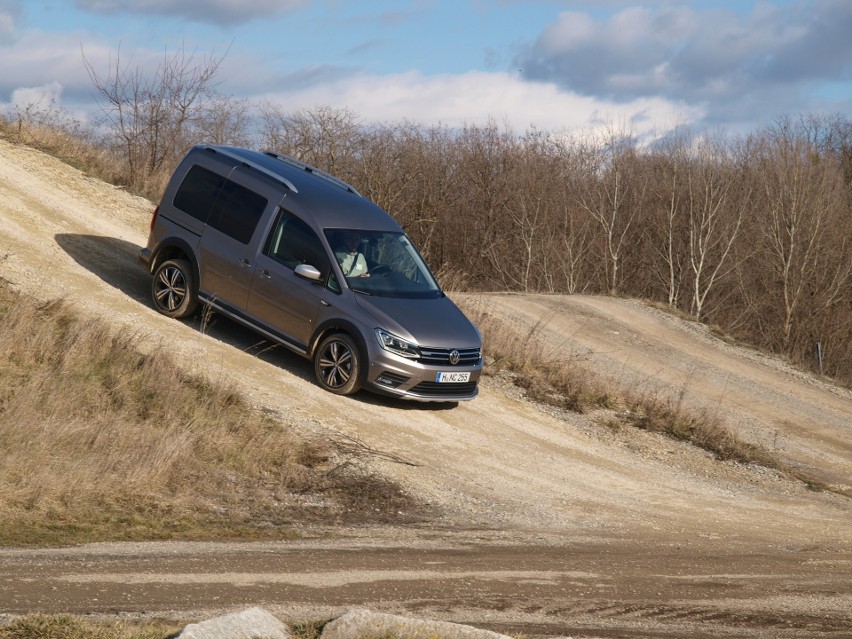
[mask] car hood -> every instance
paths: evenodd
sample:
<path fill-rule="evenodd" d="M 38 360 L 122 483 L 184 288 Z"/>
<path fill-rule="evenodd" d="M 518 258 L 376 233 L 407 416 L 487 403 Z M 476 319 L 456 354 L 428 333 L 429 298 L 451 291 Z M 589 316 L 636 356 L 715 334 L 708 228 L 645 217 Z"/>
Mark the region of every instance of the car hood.
<path fill-rule="evenodd" d="M 426 299 L 406 299 L 356 295 L 356 303 L 376 320 L 376 327 L 384 329 L 404 339 L 412 340 L 421 346 L 462 349 L 481 347 L 481 336 L 476 328 L 449 298 L 445 297 Z"/>

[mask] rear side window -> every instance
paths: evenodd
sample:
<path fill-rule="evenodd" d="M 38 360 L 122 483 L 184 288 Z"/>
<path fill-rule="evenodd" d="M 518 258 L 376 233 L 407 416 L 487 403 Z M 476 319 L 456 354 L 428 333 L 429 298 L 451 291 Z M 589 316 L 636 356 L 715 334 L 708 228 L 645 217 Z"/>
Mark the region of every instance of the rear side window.
<path fill-rule="evenodd" d="M 193 166 L 188 172 L 180 186 L 174 199 L 174 206 L 202 222 L 206 222 L 215 201 L 227 178 L 199 166 Z"/>
<path fill-rule="evenodd" d="M 196 165 L 188 171 L 174 198 L 175 207 L 244 244 L 249 242 L 268 202 L 266 198 L 214 172 Z"/>
<path fill-rule="evenodd" d="M 225 180 L 208 218 L 207 224 L 212 227 L 230 236 L 241 243 L 247 244 L 250 240 L 268 202 L 266 198 L 230 180 Z"/>

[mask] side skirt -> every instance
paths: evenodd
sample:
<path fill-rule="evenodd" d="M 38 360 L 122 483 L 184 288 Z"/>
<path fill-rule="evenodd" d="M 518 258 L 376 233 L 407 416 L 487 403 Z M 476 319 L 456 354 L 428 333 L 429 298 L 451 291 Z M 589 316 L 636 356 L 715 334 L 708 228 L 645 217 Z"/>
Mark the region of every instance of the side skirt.
<path fill-rule="evenodd" d="M 308 352 L 306 347 L 281 333 L 269 327 L 259 324 L 239 310 L 203 292 L 199 292 L 198 297 L 200 302 L 212 308 L 218 312 L 240 323 L 263 336 L 275 342 L 304 357 L 308 357 Z"/>

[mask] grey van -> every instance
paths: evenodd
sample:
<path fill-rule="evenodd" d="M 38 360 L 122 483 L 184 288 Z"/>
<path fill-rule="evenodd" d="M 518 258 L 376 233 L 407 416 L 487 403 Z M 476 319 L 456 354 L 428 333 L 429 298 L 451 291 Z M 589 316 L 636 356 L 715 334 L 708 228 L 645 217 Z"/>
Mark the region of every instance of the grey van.
<path fill-rule="evenodd" d="M 362 388 L 407 399 L 452 402 L 476 398 L 482 366 L 480 332 L 443 293 L 430 270 L 402 228 L 386 212 L 339 179 L 288 156 L 233 147 L 198 146 L 191 149 L 173 175 L 152 218 L 149 239 L 138 258 L 152 276 L 151 295 L 156 310 L 172 318 L 188 317 L 202 304 L 249 327 L 265 337 L 312 360 L 318 385 L 336 394 L 349 395 Z"/>

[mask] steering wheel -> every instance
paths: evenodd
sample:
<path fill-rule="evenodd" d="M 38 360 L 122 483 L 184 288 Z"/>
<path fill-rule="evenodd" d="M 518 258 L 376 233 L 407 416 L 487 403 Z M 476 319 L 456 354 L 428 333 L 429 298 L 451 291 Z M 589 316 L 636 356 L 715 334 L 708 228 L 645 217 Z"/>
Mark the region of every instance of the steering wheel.
<path fill-rule="evenodd" d="M 371 276 L 376 275 L 386 275 L 390 273 L 390 267 L 385 264 L 381 264 L 371 268 L 367 271 Z"/>

